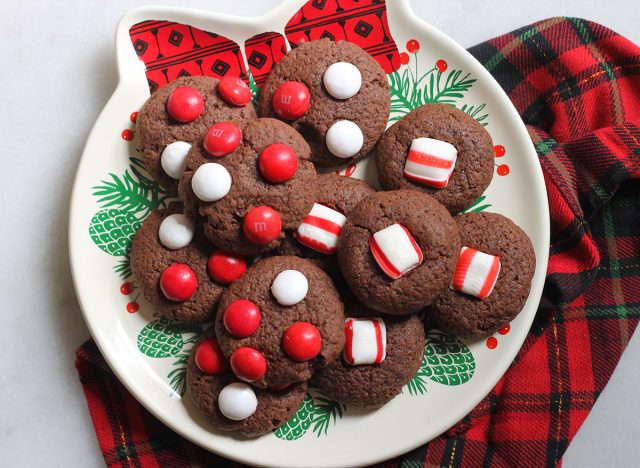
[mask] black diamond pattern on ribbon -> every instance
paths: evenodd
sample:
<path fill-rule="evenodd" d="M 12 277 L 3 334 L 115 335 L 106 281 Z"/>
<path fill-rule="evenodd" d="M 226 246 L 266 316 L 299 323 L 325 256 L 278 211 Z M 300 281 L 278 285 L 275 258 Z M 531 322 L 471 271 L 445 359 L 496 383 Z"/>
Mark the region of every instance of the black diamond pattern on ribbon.
<path fill-rule="evenodd" d="M 267 56 L 259 52 L 254 50 L 248 59 L 248 64 L 252 67 L 257 69 L 261 69 L 264 65 L 267 59 Z"/>
<path fill-rule="evenodd" d="M 313 7 L 318 9 L 321 10 L 323 9 L 326 3 L 326 0 L 313 0 L 312 4 L 311 4 Z"/>
<path fill-rule="evenodd" d="M 211 69 L 213 72 L 221 76 L 224 76 L 230 67 L 231 66 L 227 63 L 219 59 L 217 59 L 212 66 Z"/>
<path fill-rule="evenodd" d="M 325 30 L 320 37 L 322 39 L 327 38 L 333 41 L 335 41 L 335 36 L 328 31 Z"/>
<path fill-rule="evenodd" d="M 174 30 L 172 30 L 168 39 L 168 42 L 173 45 L 177 47 L 181 44 L 183 38 L 183 34 L 178 31 Z"/>
<path fill-rule="evenodd" d="M 140 39 L 137 39 L 134 44 L 134 49 L 135 51 L 138 56 L 142 56 L 144 54 L 148 47 L 148 43 Z"/>
<path fill-rule="evenodd" d="M 366 38 L 371 32 L 373 30 L 373 26 L 361 20 L 357 24 L 354 29 L 355 33 L 356 33 L 361 36 Z"/>

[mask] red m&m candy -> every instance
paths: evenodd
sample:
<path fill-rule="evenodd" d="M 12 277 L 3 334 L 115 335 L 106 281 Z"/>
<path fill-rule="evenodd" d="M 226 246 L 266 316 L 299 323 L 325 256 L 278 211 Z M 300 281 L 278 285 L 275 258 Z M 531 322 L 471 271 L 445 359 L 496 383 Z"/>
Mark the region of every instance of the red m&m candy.
<path fill-rule="evenodd" d="M 160 278 L 160 288 L 167 299 L 178 302 L 184 302 L 190 299 L 195 293 L 198 287 L 197 279 L 194 271 L 189 266 L 182 264 L 172 264 L 163 271 Z"/>
<path fill-rule="evenodd" d="M 247 300 L 241 299 L 233 302 L 223 311 L 223 322 L 228 332 L 238 338 L 245 338 L 256 332 L 260 324 L 261 318 L 260 310 L 256 304 Z"/>
<path fill-rule="evenodd" d="M 291 179 L 296 173 L 298 165 L 298 160 L 295 152 L 289 145 L 277 143 L 268 146 L 262 152 L 259 157 L 258 163 L 260 171 L 266 180 L 275 183 L 282 183 Z"/>
<path fill-rule="evenodd" d="M 251 91 L 245 82 L 236 76 L 225 76 L 217 83 L 217 90 L 224 101 L 231 105 L 242 107 L 248 104 L 251 100 Z"/>
<path fill-rule="evenodd" d="M 222 157 L 227 155 L 237 148 L 242 139 L 242 134 L 239 127 L 230 122 L 220 122 L 210 127 L 205 135 L 203 142 L 204 147 L 208 154 L 213 157 Z"/>
<path fill-rule="evenodd" d="M 248 347 L 240 347 L 231 355 L 230 362 L 231 368 L 235 375 L 240 379 L 249 382 L 253 382 L 260 379 L 265 375 L 267 367 L 266 361 L 263 355 L 256 349 Z"/>
<path fill-rule="evenodd" d="M 193 121 L 204 111 L 204 101 L 202 95 L 194 88 L 190 86 L 181 86 L 174 89 L 169 96 L 166 105 L 166 109 L 169 115 L 175 120 L 182 123 L 188 123 Z"/>
<path fill-rule="evenodd" d="M 286 81 L 278 86 L 274 93 L 272 100 L 272 105 L 276 114 L 286 120 L 294 120 L 303 116 L 307 111 L 310 105 L 311 97 L 309 90 L 305 84 L 297 81 Z"/>
<path fill-rule="evenodd" d="M 320 353 L 322 344 L 321 334 L 317 328 L 308 322 L 296 322 L 287 329 L 283 334 L 282 345 L 286 354 L 296 361 L 306 361 L 314 358 Z"/>
<path fill-rule="evenodd" d="M 216 339 L 214 338 L 209 338 L 199 344 L 195 352 L 195 363 L 200 370 L 206 374 L 217 374 L 227 369 L 227 361 Z"/>
<path fill-rule="evenodd" d="M 243 221 L 243 231 L 248 240 L 253 243 L 259 245 L 266 245 L 278 238 L 282 229 L 282 222 L 279 213 L 271 208 L 263 205 L 250 210 L 246 215 Z"/>
<path fill-rule="evenodd" d="M 237 279 L 244 274 L 247 268 L 246 260 L 242 257 L 230 254 L 221 250 L 216 250 L 210 255 L 208 262 L 208 271 L 212 279 L 220 284 L 227 285 Z"/>

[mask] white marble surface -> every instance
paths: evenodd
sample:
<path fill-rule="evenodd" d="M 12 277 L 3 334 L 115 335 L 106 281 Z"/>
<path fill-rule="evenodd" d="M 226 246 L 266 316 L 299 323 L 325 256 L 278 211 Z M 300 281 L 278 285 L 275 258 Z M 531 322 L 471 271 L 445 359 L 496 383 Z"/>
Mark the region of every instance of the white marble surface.
<path fill-rule="evenodd" d="M 72 288 L 67 252 L 67 212 L 73 176 L 86 137 L 93 122 L 117 84 L 113 45 L 114 28 L 120 16 L 132 6 L 147 3 L 139 0 L 83 1 L 23 0 L 19 2 L 4 2 L 0 20 L 0 48 L 3 57 L 0 78 L 0 184 L 3 188 L 0 234 L 3 267 L 0 271 L 0 298 L 4 331 L 0 343 L 2 383 L 0 387 L 0 466 L 50 466 L 87 467 L 104 465 L 73 364 L 75 349 L 89 336 Z M 549 15 L 570 15 L 592 18 L 640 42 L 637 24 L 640 16 L 633 0 L 547 0 L 506 2 L 495 0 L 457 2 L 412 0 L 416 13 L 467 46 Z M 640 402 L 635 394 L 639 384 L 640 339 L 635 336 L 611 382 L 564 458 L 567 466 L 630 466 L 637 463 L 637 440 L 640 433 Z M 157 2 L 188 5 L 238 15 L 258 15 L 280 0 L 181 0 Z"/>

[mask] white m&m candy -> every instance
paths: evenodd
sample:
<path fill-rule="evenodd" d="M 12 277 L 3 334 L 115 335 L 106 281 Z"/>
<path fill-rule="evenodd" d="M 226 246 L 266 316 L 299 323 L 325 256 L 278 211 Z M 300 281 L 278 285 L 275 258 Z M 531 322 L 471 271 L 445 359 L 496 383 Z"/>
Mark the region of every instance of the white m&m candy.
<path fill-rule="evenodd" d="M 340 120 L 331 125 L 326 134 L 325 140 L 329 150 L 334 156 L 345 159 L 355 156 L 363 146 L 364 140 L 363 134 L 358 125 L 351 121 L 347 120 Z"/>
<path fill-rule="evenodd" d="M 271 292 L 279 304 L 286 306 L 294 305 L 300 302 L 305 298 L 308 291 L 308 281 L 304 274 L 295 270 L 284 270 L 276 276 L 271 286 Z"/>
<path fill-rule="evenodd" d="M 166 247 L 173 250 L 180 249 L 190 244 L 193 239 L 195 231 L 195 223 L 184 215 L 182 214 L 173 214 L 166 217 L 161 223 L 158 231 L 160 242 Z"/>
<path fill-rule="evenodd" d="M 199 167 L 194 174 L 191 182 L 192 188 L 196 196 L 201 200 L 207 202 L 213 202 L 221 199 L 229 193 L 232 181 L 229 173 L 225 167 L 217 163 L 206 163 Z"/>
<path fill-rule="evenodd" d="M 186 166 L 188 152 L 191 148 L 191 144 L 181 141 L 176 141 L 166 146 L 161 155 L 161 165 L 164 171 L 173 179 L 180 179 Z"/>
<path fill-rule="evenodd" d="M 346 362 L 351 365 L 357 365 L 378 364 L 384 360 L 386 356 L 386 346 L 387 342 L 386 327 L 384 320 L 380 318 L 362 319 L 347 318 L 345 322 L 345 336 L 346 338 L 343 356 Z"/>
<path fill-rule="evenodd" d="M 370 249 L 376 261 L 385 274 L 393 279 L 398 279 L 421 264 L 423 260 L 423 254 L 410 232 L 402 224 L 395 223 L 388 227 L 376 232 L 370 236 L 369 241 Z"/>
<path fill-rule="evenodd" d="M 233 420 L 244 420 L 254 414 L 257 408 L 257 398 L 251 387 L 246 383 L 235 382 L 228 385 L 222 389 L 218 397 L 218 406 L 222 414 L 227 418 Z"/>
<path fill-rule="evenodd" d="M 343 100 L 348 99 L 354 96 L 359 92 L 362 82 L 361 74 L 358 68 L 352 64 L 347 62 L 336 62 L 327 68 L 323 76 L 323 83 L 328 93 L 335 98 Z"/>
<path fill-rule="evenodd" d="M 501 269 L 500 257 L 487 254 L 468 247 L 462 247 L 452 282 L 450 286 L 453 289 L 462 293 L 474 296 L 482 300 L 489 296 L 494 288 Z"/>
<path fill-rule="evenodd" d="M 458 152 L 456 148 L 449 143 L 440 140 L 429 138 L 416 138 L 412 142 L 403 173 L 406 178 L 417 183 L 437 188 L 442 188 L 446 187 L 453 172 L 456 163 Z"/>

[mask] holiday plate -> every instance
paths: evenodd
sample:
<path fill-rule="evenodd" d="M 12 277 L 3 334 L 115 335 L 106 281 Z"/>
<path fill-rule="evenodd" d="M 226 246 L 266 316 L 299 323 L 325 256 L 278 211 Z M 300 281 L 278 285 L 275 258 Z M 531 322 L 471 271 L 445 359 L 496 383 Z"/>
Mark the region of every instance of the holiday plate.
<path fill-rule="evenodd" d="M 120 83 L 90 133 L 77 173 L 71 204 L 70 223 L 70 251 L 75 287 L 88 325 L 108 364 L 137 399 L 168 426 L 199 445 L 224 456 L 250 464 L 286 467 L 364 465 L 402 454 L 434 438 L 465 416 L 492 388 L 510 365 L 530 328 L 542 291 L 549 247 L 549 214 L 541 169 L 526 129 L 508 98 L 486 70 L 449 37 L 413 16 L 407 0 L 287 0 L 261 18 L 236 18 L 205 11 L 150 6 L 129 12 L 118 24 L 116 42 Z M 149 304 L 141 297 L 130 274 L 129 251 L 131 239 L 144 217 L 176 196 L 163 190 L 146 174 L 137 155 L 134 125 L 138 110 L 151 93 L 177 77 L 187 75 L 238 75 L 247 81 L 255 96 L 272 65 L 294 44 L 325 37 L 350 40 L 365 49 L 380 63 L 389 77 L 391 106 L 390 125 L 415 107 L 432 101 L 453 105 L 477 119 L 491 133 L 495 146 L 495 177 L 486 192 L 469 210 L 499 212 L 511 218 L 530 235 L 538 259 L 530 296 L 520 315 L 492 336 L 477 341 L 465 341 L 429 327 L 420 370 L 399 396 L 377 411 L 364 411 L 340 404 L 311 389 L 294 419 L 273 433 L 251 440 L 212 429 L 183 398 L 186 357 L 201 332 L 200 328 L 175 326 L 156 316 Z M 368 159 L 340 170 L 343 175 L 376 181 L 375 168 Z"/>

